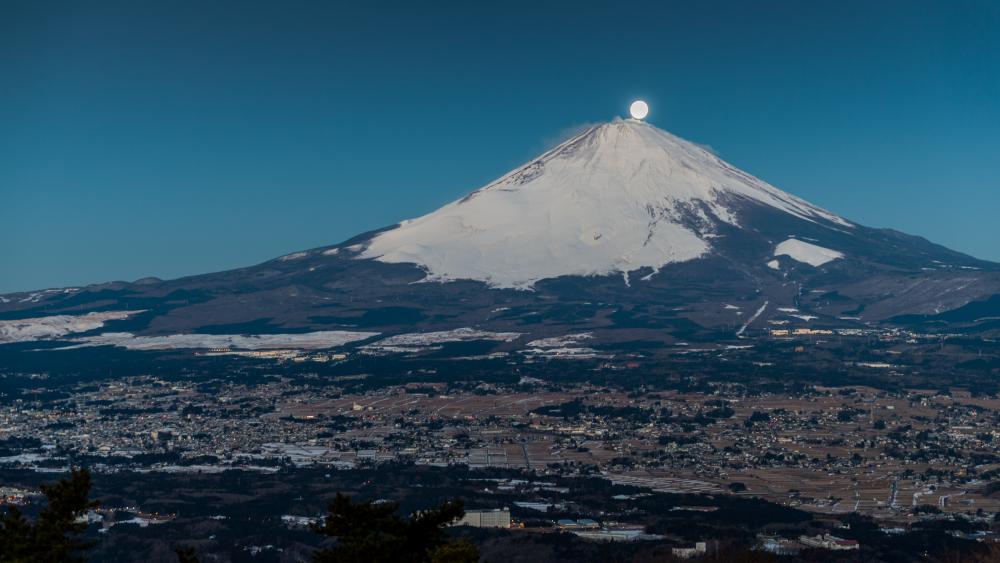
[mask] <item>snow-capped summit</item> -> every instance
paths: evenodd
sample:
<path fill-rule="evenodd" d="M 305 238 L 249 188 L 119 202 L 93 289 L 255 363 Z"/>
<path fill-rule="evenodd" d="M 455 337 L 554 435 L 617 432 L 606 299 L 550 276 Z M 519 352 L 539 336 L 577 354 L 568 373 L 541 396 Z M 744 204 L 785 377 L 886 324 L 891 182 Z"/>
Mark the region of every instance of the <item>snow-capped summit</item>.
<path fill-rule="evenodd" d="M 854 228 L 851 222 L 786 193 L 732 166 L 701 147 L 636 119 L 618 119 L 589 129 L 473 193 L 420 218 L 407 221 L 374 237 L 360 256 L 390 263 L 414 263 L 427 270 L 427 281 L 480 280 L 494 287 L 528 288 L 541 279 L 570 275 L 600 275 L 651 268 L 655 271 L 667 264 L 693 260 L 711 253 L 719 225 L 741 226 L 741 211 L 747 204 L 768 206 L 803 220 L 844 230 Z"/>

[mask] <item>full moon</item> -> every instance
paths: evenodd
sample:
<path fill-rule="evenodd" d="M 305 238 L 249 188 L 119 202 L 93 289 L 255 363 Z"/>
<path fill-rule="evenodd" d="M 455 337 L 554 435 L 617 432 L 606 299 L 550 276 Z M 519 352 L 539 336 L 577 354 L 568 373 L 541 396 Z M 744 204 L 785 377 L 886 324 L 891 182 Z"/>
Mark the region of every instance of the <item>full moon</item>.
<path fill-rule="evenodd" d="M 648 104 L 641 100 L 635 100 L 630 106 L 629 111 L 632 117 L 639 120 L 644 119 L 648 115 L 649 109 Z"/>

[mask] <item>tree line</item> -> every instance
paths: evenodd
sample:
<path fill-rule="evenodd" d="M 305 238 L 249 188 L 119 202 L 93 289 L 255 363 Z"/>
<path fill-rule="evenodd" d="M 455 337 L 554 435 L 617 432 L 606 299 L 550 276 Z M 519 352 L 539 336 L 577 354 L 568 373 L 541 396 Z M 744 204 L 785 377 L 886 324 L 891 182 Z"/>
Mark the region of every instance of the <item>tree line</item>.
<path fill-rule="evenodd" d="M 311 527 L 314 532 L 337 539 L 333 546 L 315 551 L 312 556 L 315 563 L 476 563 L 480 557 L 478 548 L 469 541 L 452 539 L 445 529 L 465 514 L 461 499 L 445 501 L 438 507 L 403 516 L 398 514 L 399 505 L 395 502 L 357 502 L 339 492 L 329 506 L 327 516 Z M 88 525 L 85 517 L 89 511 L 99 506 L 99 501 L 90 499 L 91 475 L 87 469 L 72 468 L 69 476 L 53 484 L 40 487 L 47 501 L 33 520 L 29 520 L 16 505 L 8 505 L 0 514 L 0 563 L 83 563 L 87 561 L 87 553 L 97 542 L 83 538 Z M 178 546 L 175 550 L 179 563 L 199 563 L 199 557 L 191 546 Z"/>

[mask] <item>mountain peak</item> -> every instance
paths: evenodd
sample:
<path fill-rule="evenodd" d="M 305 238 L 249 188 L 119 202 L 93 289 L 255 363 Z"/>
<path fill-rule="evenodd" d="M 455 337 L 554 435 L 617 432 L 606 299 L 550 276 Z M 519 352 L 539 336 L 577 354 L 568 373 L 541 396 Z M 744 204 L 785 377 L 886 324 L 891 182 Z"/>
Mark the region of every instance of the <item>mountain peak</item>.
<path fill-rule="evenodd" d="M 406 221 L 370 240 L 361 257 L 394 263 L 414 263 L 426 269 L 427 281 L 480 280 L 496 287 L 529 288 L 538 280 L 566 275 L 603 275 L 652 267 L 654 272 L 666 264 L 696 259 L 710 253 L 717 228 L 723 224 L 740 227 L 740 211 L 746 204 L 767 205 L 802 220 L 840 228 L 853 226 L 848 221 L 782 191 L 730 165 L 703 148 L 637 119 L 617 119 L 590 128 L 469 195 L 418 219 Z"/>

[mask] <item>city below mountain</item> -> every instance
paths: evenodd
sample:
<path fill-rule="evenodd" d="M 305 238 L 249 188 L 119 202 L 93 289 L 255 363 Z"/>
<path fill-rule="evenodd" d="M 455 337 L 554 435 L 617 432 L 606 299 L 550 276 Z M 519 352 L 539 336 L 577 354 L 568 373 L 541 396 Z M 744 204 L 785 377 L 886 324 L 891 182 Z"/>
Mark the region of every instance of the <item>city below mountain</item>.
<path fill-rule="evenodd" d="M 996 261 L 999 224 L 987 219 L 1000 202 L 990 155 L 1000 143 L 1000 6 L 997 2 L 561 3 L 223 2 L 18 2 L 3 12 L 0 199 L 7 253 L 2 287 L 34 290 L 0 294 L 0 562 L 173 563 L 522 563 L 607 562 L 1000 563 L 1000 264 L 940 246 L 925 235 Z M 728 163 L 711 146 L 682 139 L 656 123 L 734 152 L 763 180 Z M 483 186 L 525 154 L 525 142 L 542 153 Z M 241 239 L 243 258 L 220 260 Z M 912 224 L 912 234 L 881 227 Z"/>

